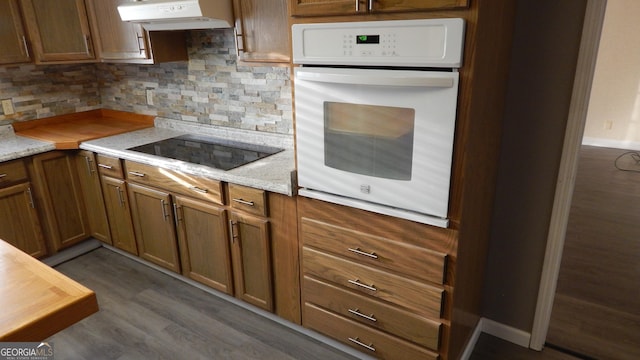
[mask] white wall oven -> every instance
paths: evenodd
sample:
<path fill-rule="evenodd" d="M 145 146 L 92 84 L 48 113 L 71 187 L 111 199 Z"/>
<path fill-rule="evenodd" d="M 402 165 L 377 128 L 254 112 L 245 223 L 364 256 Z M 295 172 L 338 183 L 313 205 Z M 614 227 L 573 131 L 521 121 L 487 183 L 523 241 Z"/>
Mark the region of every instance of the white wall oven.
<path fill-rule="evenodd" d="M 293 62 L 300 65 L 294 69 L 297 167 L 301 195 L 442 227 L 448 227 L 447 219 L 459 76 L 457 71 L 462 59 L 464 24 L 463 19 L 403 20 L 341 23 L 297 24 L 293 26 Z"/>

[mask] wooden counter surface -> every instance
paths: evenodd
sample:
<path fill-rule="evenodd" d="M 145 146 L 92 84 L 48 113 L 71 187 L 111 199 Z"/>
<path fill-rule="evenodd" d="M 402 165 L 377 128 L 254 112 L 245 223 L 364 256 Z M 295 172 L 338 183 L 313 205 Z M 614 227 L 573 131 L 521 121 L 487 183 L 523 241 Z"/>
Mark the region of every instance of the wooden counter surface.
<path fill-rule="evenodd" d="M 96 296 L 94 292 L 0 239 L 0 342 L 9 342 L 42 341 L 61 330 L 98 311 L 98 306 Z"/>
<path fill-rule="evenodd" d="M 13 123 L 13 127 L 17 135 L 54 143 L 57 149 L 61 150 L 68 149 L 78 149 L 81 142 L 155 126 L 154 125 L 154 116 L 144 115 L 105 109 L 101 109 L 29 121 Z"/>

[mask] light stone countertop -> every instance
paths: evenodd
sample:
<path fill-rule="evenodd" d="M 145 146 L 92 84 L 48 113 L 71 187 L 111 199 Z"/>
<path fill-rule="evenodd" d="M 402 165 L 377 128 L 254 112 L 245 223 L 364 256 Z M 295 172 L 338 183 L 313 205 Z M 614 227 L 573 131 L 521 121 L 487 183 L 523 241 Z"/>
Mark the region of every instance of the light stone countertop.
<path fill-rule="evenodd" d="M 174 170 L 227 182 L 251 187 L 292 196 L 296 193 L 296 177 L 293 144 L 293 136 L 287 135 L 275 134 L 200 125 L 157 118 L 154 127 L 80 143 L 80 148 L 106 155 Z M 281 152 L 236 168 L 226 171 L 206 166 L 129 150 L 129 148 L 186 134 L 192 134 L 216 137 L 224 139 L 254 144 L 273 146 L 286 149 Z"/>
<path fill-rule="evenodd" d="M 56 149 L 53 143 L 40 141 L 16 135 L 12 126 L 10 125 L 0 126 L 0 162 L 3 162 L 41 153 Z"/>

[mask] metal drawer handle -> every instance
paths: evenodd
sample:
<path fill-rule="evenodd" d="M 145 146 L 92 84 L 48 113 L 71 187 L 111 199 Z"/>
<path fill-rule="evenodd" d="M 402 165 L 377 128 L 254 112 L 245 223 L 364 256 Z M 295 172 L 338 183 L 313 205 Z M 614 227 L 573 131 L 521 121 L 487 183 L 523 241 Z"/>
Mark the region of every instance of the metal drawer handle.
<path fill-rule="evenodd" d="M 354 309 L 348 309 L 349 314 L 350 313 L 366 319 L 373 322 L 377 322 L 377 320 L 374 316 L 374 314 L 368 315 L 366 315 L 361 312 L 360 312 L 358 308 Z"/>
<path fill-rule="evenodd" d="M 118 186 L 116 186 L 115 189 L 119 199 L 120 205 L 121 207 L 125 207 L 125 203 L 122 191 L 120 187 Z"/>
<path fill-rule="evenodd" d="M 368 253 L 363 251 L 358 247 L 354 248 L 348 248 L 348 250 L 359 255 L 361 255 L 369 257 L 374 259 L 378 259 L 378 256 L 373 252 Z"/>
<path fill-rule="evenodd" d="M 250 206 L 254 206 L 254 202 L 252 201 L 247 201 L 242 199 L 234 198 L 233 197 L 232 201 L 242 204 Z"/>
<path fill-rule="evenodd" d="M 4 173 L 2 174 L 0 174 L 0 178 L 3 178 L 8 176 L 8 174 Z"/>
<path fill-rule="evenodd" d="M 361 342 L 358 337 L 353 338 L 349 337 L 348 336 L 348 340 L 352 342 L 373 352 L 377 351 L 376 350 L 372 343 L 371 343 L 368 345 L 364 343 Z"/>
<path fill-rule="evenodd" d="M 206 189 L 200 188 L 195 186 L 191 186 L 190 189 L 196 192 L 206 194 L 208 193 L 208 190 Z"/>
<path fill-rule="evenodd" d="M 104 164 L 98 163 L 98 166 L 105 169 L 109 169 L 109 170 L 113 168 L 114 167 Z"/>
<path fill-rule="evenodd" d="M 353 280 L 349 279 L 348 282 L 352 284 L 366 289 L 372 291 L 377 291 L 377 289 L 373 284 L 371 285 L 367 285 L 363 283 L 358 279 Z"/>
<path fill-rule="evenodd" d="M 145 174 L 143 173 L 132 171 L 127 172 L 131 175 L 139 177 L 145 177 Z"/>

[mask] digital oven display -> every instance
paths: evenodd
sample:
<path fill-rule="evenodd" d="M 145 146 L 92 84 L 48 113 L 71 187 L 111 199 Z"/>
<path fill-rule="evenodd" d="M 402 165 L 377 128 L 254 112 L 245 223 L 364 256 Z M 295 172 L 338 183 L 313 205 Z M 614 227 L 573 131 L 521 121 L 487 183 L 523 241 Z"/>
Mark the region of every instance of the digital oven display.
<path fill-rule="evenodd" d="M 357 35 L 356 38 L 356 43 L 359 44 L 379 44 L 380 42 L 380 35 Z"/>

